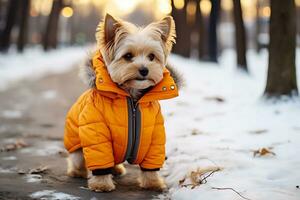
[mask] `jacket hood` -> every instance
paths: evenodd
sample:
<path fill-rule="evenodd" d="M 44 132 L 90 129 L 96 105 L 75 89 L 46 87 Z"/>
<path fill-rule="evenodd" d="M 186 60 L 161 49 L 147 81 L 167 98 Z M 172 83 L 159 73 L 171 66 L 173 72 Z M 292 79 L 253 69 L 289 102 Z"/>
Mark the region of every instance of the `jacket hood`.
<path fill-rule="evenodd" d="M 103 59 L 100 52 L 98 50 L 85 64 L 81 69 L 80 75 L 84 82 L 89 85 L 89 87 L 93 88 L 97 88 L 101 93 L 101 94 L 111 98 L 116 98 L 122 96 L 129 96 L 129 94 L 118 86 L 117 84 L 113 82 L 108 72 Z M 175 69 L 167 65 L 164 70 L 163 74 L 163 78 L 161 82 L 160 82 L 147 92 L 138 102 L 145 102 L 155 100 L 159 100 L 172 98 L 178 96 L 178 89 L 183 83 L 181 76 Z"/>

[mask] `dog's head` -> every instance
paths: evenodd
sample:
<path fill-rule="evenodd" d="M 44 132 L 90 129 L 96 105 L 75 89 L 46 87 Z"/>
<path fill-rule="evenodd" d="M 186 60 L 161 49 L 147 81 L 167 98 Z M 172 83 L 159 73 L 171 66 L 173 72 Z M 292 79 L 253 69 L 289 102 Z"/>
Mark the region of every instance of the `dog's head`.
<path fill-rule="evenodd" d="M 163 79 L 163 70 L 166 64 L 167 57 L 169 55 L 176 37 L 174 19 L 170 16 L 166 17 L 160 21 L 152 23 L 145 27 L 138 27 L 131 23 L 113 18 L 110 14 L 106 14 L 104 21 L 99 24 L 96 32 L 97 46 L 100 50 L 112 80 L 119 85 L 127 88 L 140 89 L 145 89 L 157 84 Z"/>

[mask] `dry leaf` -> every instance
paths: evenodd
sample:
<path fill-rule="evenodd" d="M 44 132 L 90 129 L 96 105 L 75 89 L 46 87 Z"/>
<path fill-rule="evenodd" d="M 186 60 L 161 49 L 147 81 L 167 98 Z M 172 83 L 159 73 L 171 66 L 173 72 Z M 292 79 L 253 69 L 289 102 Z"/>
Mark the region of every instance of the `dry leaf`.
<path fill-rule="evenodd" d="M 197 129 L 193 129 L 191 133 L 191 135 L 198 135 L 202 133 L 202 132 Z"/>
<path fill-rule="evenodd" d="M 32 174 L 43 174 L 47 172 L 48 171 L 48 167 L 46 166 L 42 166 L 34 169 L 32 169 L 27 173 Z"/>
<path fill-rule="evenodd" d="M 184 184 L 184 183 L 187 179 L 186 177 L 179 181 L 179 185 L 182 187 L 186 187 L 191 186 L 191 189 L 193 189 L 198 186 L 202 184 L 204 184 L 208 181 L 206 179 L 211 176 L 211 175 L 217 171 L 221 170 L 221 168 L 217 167 L 208 167 L 206 168 L 199 168 L 195 171 L 190 172 L 189 177 L 188 175 L 189 184 Z"/>
<path fill-rule="evenodd" d="M 259 156 L 261 156 L 270 155 L 270 154 L 275 156 L 276 154 L 269 149 L 271 148 L 262 148 L 258 150 L 255 150 L 253 153 L 253 155 L 254 157 Z"/>
<path fill-rule="evenodd" d="M 26 172 L 25 171 L 21 169 L 20 171 L 19 169 L 17 173 L 21 175 L 26 174 Z"/>
<path fill-rule="evenodd" d="M 1 149 L 0 147 L 0 152 L 9 151 L 11 151 L 26 147 L 29 145 L 22 140 L 15 140 L 17 141 L 13 143 L 5 144 Z"/>
<path fill-rule="evenodd" d="M 179 180 L 179 185 L 182 185 L 185 181 L 186 178 L 184 177 L 183 179 Z"/>

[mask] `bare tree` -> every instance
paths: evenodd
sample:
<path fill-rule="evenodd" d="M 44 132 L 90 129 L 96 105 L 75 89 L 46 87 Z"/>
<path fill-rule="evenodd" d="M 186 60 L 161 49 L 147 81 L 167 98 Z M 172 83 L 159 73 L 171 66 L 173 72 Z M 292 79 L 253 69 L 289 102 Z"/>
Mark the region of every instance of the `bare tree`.
<path fill-rule="evenodd" d="M 58 28 L 58 24 L 59 20 L 60 12 L 63 7 L 63 0 L 53 0 L 52 8 L 48 19 L 46 30 L 44 34 L 43 46 L 45 51 L 46 51 L 52 48 L 56 48 L 57 46 Z"/>
<path fill-rule="evenodd" d="M 217 44 L 217 26 L 219 14 L 220 4 L 219 0 L 210 0 L 212 5 L 211 10 L 209 22 L 209 35 L 208 39 L 209 43 L 209 61 L 216 62 L 217 62 L 218 53 Z"/>
<path fill-rule="evenodd" d="M 180 10 L 176 8 L 174 4 L 174 0 L 172 0 L 172 11 L 171 15 L 172 15 L 175 21 L 176 27 L 177 36 L 176 43 L 174 46 L 173 51 L 175 53 L 181 55 L 185 57 L 189 57 L 190 56 L 191 48 L 191 30 L 187 22 L 187 16 L 186 9 L 188 1 L 189 0 L 185 0 L 184 5 L 185 6 L 181 9 Z"/>
<path fill-rule="evenodd" d="M 30 4 L 30 0 L 23 0 L 21 1 L 20 2 L 20 8 L 21 14 L 20 21 L 19 34 L 17 44 L 17 48 L 19 52 L 23 52 L 24 47 L 27 42 L 28 30 L 28 24 L 29 14 Z"/>
<path fill-rule="evenodd" d="M 19 7 L 19 1 L 17 0 L 10 0 L 8 4 L 8 9 L 6 19 L 5 19 L 6 21 L 4 29 L 0 34 L 0 51 L 6 52 L 8 49 L 10 45 L 11 41 L 11 33 L 14 26 L 16 22 L 17 15 Z"/>
<path fill-rule="evenodd" d="M 255 27 L 256 25 L 255 35 L 256 49 L 257 53 L 259 53 L 262 47 L 261 43 L 260 45 L 259 37 L 261 30 L 261 21 L 259 13 L 260 6 L 260 2 L 261 1 L 257 0 L 256 5 L 256 16 Z"/>
<path fill-rule="evenodd" d="M 294 0 L 289 0 L 281 1 L 277 0 L 272 0 L 271 3 L 270 35 L 269 56 L 269 65 L 267 83 L 265 91 L 266 96 L 270 97 L 271 96 L 289 95 L 298 94 L 297 84 L 296 77 L 295 54 L 296 40 L 296 19 L 295 4 Z"/>
<path fill-rule="evenodd" d="M 204 59 L 207 54 L 207 38 L 208 36 L 206 31 L 205 30 L 204 15 L 203 17 L 202 12 L 199 5 L 198 7 L 197 5 L 196 14 L 196 20 L 195 24 L 198 30 L 198 53 L 199 59 Z"/>
<path fill-rule="evenodd" d="M 240 0 L 233 0 L 233 4 L 234 8 L 233 11 L 234 15 L 235 33 L 236 52 L 237 56 L 237 67 L 243 70 L 248 71 L 246 57 L 246 36 L 243 18 L 241 4 Z"/>

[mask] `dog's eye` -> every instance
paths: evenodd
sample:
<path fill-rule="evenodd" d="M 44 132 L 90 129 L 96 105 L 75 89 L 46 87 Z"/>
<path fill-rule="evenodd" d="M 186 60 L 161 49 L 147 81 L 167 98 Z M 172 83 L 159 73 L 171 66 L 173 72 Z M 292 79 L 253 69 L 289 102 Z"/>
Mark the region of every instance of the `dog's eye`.
<path fill-rule="evenodd" d="M 149 60 L 152 61 L 153 61 L 155 57 L 156 56 L 152 53 L 148 55 Z"/>
<path fill-rule="evenodd" d="M 127 53 L 122 57 L 127 61 L 131 61 L 133 57 L 133 54 L 131 53 Z"/>

